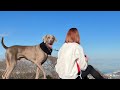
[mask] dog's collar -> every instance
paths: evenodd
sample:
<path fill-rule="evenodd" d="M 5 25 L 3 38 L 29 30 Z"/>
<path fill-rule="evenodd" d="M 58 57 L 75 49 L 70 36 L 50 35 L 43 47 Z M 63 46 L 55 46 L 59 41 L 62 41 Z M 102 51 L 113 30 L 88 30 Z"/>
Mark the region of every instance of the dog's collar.
<path fill-rule="evenodd" d="M 51 55 L 52 51 L 52 49 L 48 49 L 48 48 L 44 42 L 43 41 L 40 45 L 40 47 L 43 51 L 49 55 Z"/>

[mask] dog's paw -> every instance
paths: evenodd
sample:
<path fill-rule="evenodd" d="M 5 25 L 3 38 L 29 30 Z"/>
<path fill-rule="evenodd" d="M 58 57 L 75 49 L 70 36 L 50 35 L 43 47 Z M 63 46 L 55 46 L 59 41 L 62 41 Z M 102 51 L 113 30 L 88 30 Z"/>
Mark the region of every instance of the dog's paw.
<path fill-rule="evenodd" d="M 6 79 L 5 78 L 2 74 L 2 79 Z"/>
<path fill-rule="evenodd" d="M 43 79 L 47 79 L 45 76 Z"/>

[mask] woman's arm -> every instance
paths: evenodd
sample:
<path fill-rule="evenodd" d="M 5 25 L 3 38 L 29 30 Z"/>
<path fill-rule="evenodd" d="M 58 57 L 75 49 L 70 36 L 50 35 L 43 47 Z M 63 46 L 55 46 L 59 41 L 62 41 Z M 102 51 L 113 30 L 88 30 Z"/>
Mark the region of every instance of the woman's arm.
<path fill-rule="evenodd" d="M 87 61 L 86 63 L 87 58 L 85 58 L 84 52 L 82 47 L 78 47 L 80 48 L 76 48 L 75 53 L 76 58 L 79 65 L 81 69 L 81 70 L 85 70 L 87 67 Z"/>

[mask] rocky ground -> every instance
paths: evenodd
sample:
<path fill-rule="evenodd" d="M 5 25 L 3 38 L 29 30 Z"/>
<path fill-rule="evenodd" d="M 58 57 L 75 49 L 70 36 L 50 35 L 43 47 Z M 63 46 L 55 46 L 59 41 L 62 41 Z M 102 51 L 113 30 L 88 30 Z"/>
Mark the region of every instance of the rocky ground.
<path fill-rule="evenodd" d="M 12 72 L 10 78 L 11 79 L 34 79 L 36 74 L 36 65 L 29 61 L 23 59 L 19 61 L 18 61 L 16 66 Z M 54 66 L 56 62 L 56 58 L 54 57 L 49 57 L 47 61 L 43 64 L 43 66 L 45 69 L 46 75 L 47 73 L 47 78 L 50 79 L 58 79 L 59 78 L 56 72 L 55 71 Z M 0 79 L 2 79 L 2 75 L 5 70 L 6 65 L 5 64 L 5 60 L 1 60 L 3 61 L 0 61 Z M 40 74 L 40 78 L 38 79 L 42 79 L 43 77 L 43 75 L 41 71 Z"/>
<path fill-rule="evenodd" d="M 12 73 L 11 74 L 10 78 L 13 79 L 34 79 L 36 74 L 35 75 L 36 69 L 35 63 L 34 65 L 32 62 L 22 59 L 24 60 L 22 60 L 18 61 L 16 66 Z M 54 67 L 56 63 L 56 59 L 58 58 L 49 56 L 47 61 L 43 64 L 43 68 L 44 67 L 47 74 L 47 78 L 50 79 L 57 79 L 59 78 L 56 72 L 55 71 Z M 102 74 L 103 76 L 108 78 L 109 79 L 120 79 L 120 71 L 117 71 L 112 73 L 106 74 Z M 0 61 L 0 79 L 2 79 L 2 77 L 1 77 L 5 69 L 5 60 L 1 60 L 3 61 Z M 89 80 L 90 79 L 95 79 L 90 75 L 88 75 Z M 41 71 L 40 78 L 41 80 L 43 77 L 43 75 Z"/>

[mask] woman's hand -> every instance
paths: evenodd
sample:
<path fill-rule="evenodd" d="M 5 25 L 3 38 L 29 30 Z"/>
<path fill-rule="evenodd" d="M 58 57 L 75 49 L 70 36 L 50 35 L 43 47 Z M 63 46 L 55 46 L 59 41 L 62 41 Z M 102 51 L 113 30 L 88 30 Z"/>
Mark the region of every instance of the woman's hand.
<path fill-rule="evenodd" d="M 88 58 L 86 54 L 85 56 L 84 54 L 86 62 L 88 62 Z"/>

